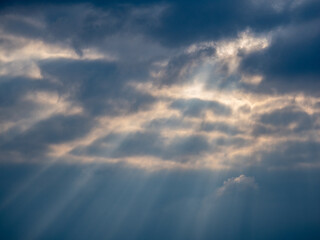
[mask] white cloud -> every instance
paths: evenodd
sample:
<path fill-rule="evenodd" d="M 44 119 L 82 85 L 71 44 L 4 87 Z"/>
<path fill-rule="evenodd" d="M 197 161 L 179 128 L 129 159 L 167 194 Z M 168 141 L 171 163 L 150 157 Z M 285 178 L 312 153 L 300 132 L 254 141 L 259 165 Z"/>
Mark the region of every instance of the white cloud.
<path fill-rule="evenodd" d="M 248 177 L 244 175 L 240 175 L 239 177 L 231 178 L 227 179 L 229 180 L 224 181 L 223 186 L 222 186 L 216 191 L 217 196 L 221 196 L 229 193 L 237 191 L 238 192 L 244 192 L 258 189 L 258 185 L 253 177 Z"/>

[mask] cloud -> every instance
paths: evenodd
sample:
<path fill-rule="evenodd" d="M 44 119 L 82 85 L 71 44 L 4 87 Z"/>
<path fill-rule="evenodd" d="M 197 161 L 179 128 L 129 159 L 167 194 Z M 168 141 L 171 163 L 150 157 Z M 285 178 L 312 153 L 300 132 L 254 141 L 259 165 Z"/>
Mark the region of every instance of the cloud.
<path fill-rule="evenodd" d="M 93 51 L 98 55 L 111 56 L 115 56 L 124 60 L 129 59 L 134 60 L 138 54 L 140 59 L 145 59 L 160 51 L 164 52 L 166 50 L 158 46 L 155 42 L 147 41 L 147 37 L 144 33 L 146 32 L 145 28 L 157 25 L 158 20 L 162 13 L 167 7 L 162 4 L 156 4 L 149 6 L 137 6 L 126 4 L 113 4 L 107 8 L 100 8 L 88 3 L 76 3 L 72 4 L 54 4 L 49 8 L 39 8 L 35 5 L 31 4 L 26 8 L 17 6 L 14 11 L 10 8 L 4 8 L 0 28 L 3 33 L 2 39 L 8 41 L 7 45 L 6 52 L 11 51 L 11 56 L 18 49 L 23 53 L 28 50 L 34 55 L 42 54 L 46 53 L 52 56 L 56 55 L 71 56 L 74 58 L 88 56 L 88 51 Z M 38 52 L 31 51 L 33 47 L 39 47 L 42 51 Z M 142 49 L 150 49 L 143 54 L 140 54 Z M 148 25 L 144 24 L 148 20 Z"/>
<path fill-rule="evenodd" d="M 162 15 L 161 13 L 160 23 L 154 25 L 155 16 L 159 16 L 159 11 L 156 11 L 151 14 L 147 11 L 131 10 L 132 5 L 140 6 L 140 9 L 151 4 L 156 5 L 160 1 L 111 1 L 107 3 L 97 0 L 90 3 L 98 9 L 109 9 L 116 10 L 104 15 L 102 11 L 93 12 L 91 7 L 83 4 L 72 8 L 70 5 L 76 3 L 82 3 L 86 1 L 69 1 L 63 2 L 65 6 L 63 9 L 58 9 L 59 14 L 54 11 L 49 12 L 50 18 L 46 18 L 48 26 L 53 31 L 47 35 L 52 39 L 69 38 L 75 47 L 82 45 L 83 40 L 88 41 L 102 37 L 106 34 L 111 34 L 122 28 L 126 28 L 130 31 L 130 27 L 137 25 L 141 28 L 154 39 L 158 39 L 164 44 L 170 46 L 175 46 L 213 38 L 215 39 L 234 36 L 239 31 L 243 31 L 246 27 L 251 26 L 256 29 L 269 29 L 277 24 L 285 22 L 289 18 L 286 12 L 278 12 L 271 5 L 260 2 L 255 4 L 251 1 L 247 0 L 241 0 L 236 3 L 228 1 L 216 1 L 214 2 L 202 1 L 198 3 L 189 2 L 187 7 L 180 1 L 173 1 Z M 19 27 L 19 24 L 10 22 L 10 29 L 15 30 L 20 33 L 28 34 L 37 32 L 36 28 L 27 22 L 24 22 L 24 27 Z M 19 6 L 24 4 L 18 0 L 2 3 L 4 8 L 11 4 Z M 59 1 L 50 1 L 51 4 L 61 5 L 63 3 Z M 29 5 L 33 6 L 40 2 L 36 0 L 30 2 Z M 86 35 L 84 30 L 89 31 L 90 34 Z M 77 14 L 81 9 L 84 14 Z M 148 19 L 148 24 L 141 24 Z M 41 16 L 41 11 L 36 12 Z M 221 16 L 221 12 L 226 13 Z M 74 29 L 71 34 L 70 29 Z"/>
<path fill-rule="evenodd" d="M 141 79 L 144 80 L 146 76 L 145 70 L 139 68 L 143 66 L 133 66 L 125 69 L 117 64 L 99 60 L 90 61 L 84 60 L 56 60 L 41 63 L 41 71 L 45 77 L 57 79 L 62 86 L 60 86 L 61 91 L 69 95 L 69 98 L 83 106 L 86 110 L 88 112 L 94 115 L 105 114 L 109 114 L 113 115 L 117 114 L 121 114 L 146 108 L 152 104 L 155 100 L 153 97 L 147 94 L 138 92 L 131 88 L 126 84 L 133 78 Z M 77 72 L 73 70 L 77 68 Z"/>
<path fill-rule="evenodd" d="M 164 70 L 160 71 L 158 82 L 162 85 L 184 84 L 188 82 L 193 80 L 189 78 L 190 76 L 196 68 L 198 66 L 206 59 L 214 57 L 216 53 L 216 50 L 214 46 L 204 46 L 206 47 L 199 48 L 194 51 L 188 52 L 184 52 L 177 56 L 171 57 L 165 65 Z"/>
<path fill-rule="evenodd" d="M 153 31 L 155 36 L 160 39 L 165 44 L 172 46 L 185 44 L 189 44 L 195 41 L 204 41 L 210 39 L 218 40 L 216 39 L 235 37 L 237 33 L 243 31 L 248 27 L 258 31 L 264 31 L 270 29 L 276 25 L 286 23 L 290 17 L 286 12 L 278 12 L 269 4 L 262 1 L 258 2 L 245 0 L 236 2 L 230 1 L 216 1 L 212 2 L 204 1 L 195 3 L 191 2 L 187 6 L 181 7 L 182 3 L 178 1 L 174 3 L 172 9 L 165 14 L 163 18 L 163 23 L 160 28 Z"/>
<path fill-rule="evenodd" d="M 147 129 L 150 129 L 157 130 L 165 128 L 174 129 L 185 128 L 185 129 L 189 128 L 193 126 L 192 122 L 186 120 L 181 118 L 175 117 L 171 117 L 169 118 L 157 118 L 152 120 L 152 121 L 145 123 L 144 127 Z"/>
<path fill-rule="evenodd" d="M 319 83 L 318 79 L 320 73 L 316 63 L 320 61 L 319 56 L 320 51 L 318 43 L 320 39 L 320 32 L 317 26 L 319 25 L 319 19 L 315 18 L 314 20 L 309 20 L 302 24 L 291 25 L 291 26 L 275 32 L 269 47 L 260 51 L 252 53 L 244 57 L 241 66 L 242 71 L 252 74 L 258 74 L 262 75 L 264 79 L 257 89 L 264 92 L 273 90 L 281 93 L 290 92 L 306 92 L 317 95 L 316 89 L 319 88 Z M 319 3 L 313 2 L 315 10 L 319 8 Z"/>
<path fill-rule="evenodd" d="M 231 178 L 227 179 L 229 180 L 224 181 L 223 186 L 220 187 L 216 192 L 217 196 L 220 197 L 225 195 L 241 193 L 245 193 L 257 190 L 258 188 L 258 186 L 253 177 L 248 177 L 244 175 L 240 175 L 239 177 Z"/>
<path fill-rule="evenodd" d="M 296 107 L 289 106 L 282 109 L 278 109 L 273 111 L 269 113 L 265 113 L 259 116 L 258 124 L 254 127 L 253 132 L 255 136 L 271 134 L 282 134 L 297 133 L 301 133 L 307 131 L 319 129 L 319 125 L 317 123 L 319 117 L 315 114 L 310 114 Z"/>
<path fill-rule="evenodd" d="M 262 151 L 258 153 L 260 160 L 257 164 L 257 166 L 264 166 L 270 169 L 289 169 L 306 168 L 319 167 L 320 162 L 320 153 L 319 149 L 320 145 L 319 142 L 310 140 L 308 141 L 301 141 L 297 140 L 295 141 L 287 141 L 274 147 L 268 151 Z"/>
<path fill-rule="evenodd" d="M 117 146 L 113 153 L 113 156 L 118 157 L 128 156 L 151 155 L 155 156 L 160 155 L 162 154 L 163 146 L 164 145 L 163 140 L 157 133 L 144 133 L 138 132 L 124 137 L 123 141 L 120 142 L 119 146 Z"/>
<path fill-rule="evenodd" d="M 72 154 L 80 155 L 85 154 L 96 156 L 101 156 L 113 158 L 120 158 L 140 157 L 147 156 L 159 158 L 163 161 L 183 162 L 196 161 L 198 157 L 210 150 L 210 145 L 206 138 L 202 136 L 193 135 L 185 137 L 178 137 L 168 138 L 161 136 L 159 132 L 153 131 L 149 132 L 137 132 L 126 134 L 111 134 L 101 139 L 97 140 L 90 145 L 84 148 L 82 147 L 73 150 Z"/>
<path fill-rule="evenodd" d="M 39 160 L 47 155 L 50 144 L 57 144 L 67 142 L 83 136 L 90 131 L 94 123 L 93 119 L 80 115 L 65 116 L 63 115 L 55 115 L 50 118 L 40 121 L 25 131 L 15 134 L 10 134 L 2 135 L 0 141 L 1 157 L 1 161 L 32 161 Z"/>
<path fill-rule="evenodd" d="M 33 0 L 29 1 L 13 0 L 0 2 L 0 239 L 7 239 L 193 239 L 282 239 L 286 237 L 292 239 L 319 238 L 320 161 L 319 28 L 320 5 L 318 0 L 206 0 L 196 1 L 94 0 L 89 2 L 82 0 Z"/>
<path fill-rule="evenodd" d="M 311 85 L 316 83 L 303 76 L 316 77 L 313 52 L 317 52 L 317 3 L 313 1 L 303 1 L 298 4 L 287 0 L 280 3 L 243 0 L 233 4 L 223 1 L 191 3 L 186 7 L 179 1 L 170 3 L 154 2 L 146 4 L 142 1 L 125 4 L 96 2 L 90 3 L 53 3 L 40 9 L 35 2 L 24 8 L 20 2 L 16 5 L 2 5 L 0 50 L 1 75 L 0 120 L 0 131 L 3 147 L 21 159 L 28 151 L 15 144 L 29 141 L 33 149 L 38 143 L 39 156 L 57 157 L 60 161 L 68 160 L 84 162 L 90 161 L 123 162 L 137 166 L 175 166 L 193 168 L 231 168 L 239 164 L 248 167 L 256 164 L 262 155 L 277 150 L 275 145 L 294 141 L 318 143 L 316 135 L 319 130 L 319 100 L 315 94 L 310 95 L 306 86 L 297 87 L 305 78 Z M 82 117 L 84 122 L 75 132 L 65 132 L 71 137 L 56 135 L 54 121 L 62 122 L 63 128 L 73 129 L 71 118 L 76 122 Z M 307 59 L 306 64 L 298 64 L 298 58 Z M 291 50 L 298 46 L 305 46 L 295 51 Z M 41 126 L 47 122 L 49 130 Z M 294 88 L 300 91 L 298 96 Z"/>
<path fill-rule="evenodd" d="M 213 139 L 212 143 L 216 146 L 220 147 L 224 147 L 239 148 L 247 146 L 251 144 L 251 141 L 247 139 L 239 137 L 232 137 L 228 136 L 230 137 L 219 137 L 215 139 Z"/>
<path fill-rule="evenodd" d="M 201 130 L 204 131 L 209 132 L 213 132 L 215 131 L 224 133 L 230 135 L 237 135 L 243 132 L 236 127 L 222 122 L 203 122 L 201 125 Z"/>
<path fill-rule="evenodd" d="M 185 116 L 198 117 L 205 113 L 205 111 L 210 111 L 217 115 L 230 115 L 231 113 L 231 109 L 227 106 L 221 103 L 214 101 L 206 101 L 198 99 L 190 99 L 186 100 L 182 99 L 178 99 L 173 102 L 170 106 L 174 109 L 179 109 L 182 113 Z"/>
<path fill-rule="evenodd" d="M 192 160 L 192 158 L 196 158 L 200 156 L 203 153 L 209 150 L 210 149 L 210 145 L 205 137 L 201 136 L 198 136 L 194 135 L 196 136 L 182 137 L 178 137 L 173 139 L 169 146 L 167 155 L 171 158 L 175 158 L 182 159 L 179 161 L 185 161 L 185 158 L 190 161 L 191 160 L 191 161 L 198 160 L 196 159 Z"/>

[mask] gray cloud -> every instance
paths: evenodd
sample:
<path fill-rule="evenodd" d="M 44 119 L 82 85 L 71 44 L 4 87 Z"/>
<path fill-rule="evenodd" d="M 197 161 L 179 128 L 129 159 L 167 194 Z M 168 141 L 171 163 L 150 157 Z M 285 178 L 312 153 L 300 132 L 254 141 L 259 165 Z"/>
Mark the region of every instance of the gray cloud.
<path fill-rule="evenodd" d="M 43 75 L 49 78 L 55 77 L 61 84 L 60 88 L 62 93 L 68 94 L 72 100 L 83 105 L 88 112 L 94 115 L 107 114 L 114 115 L 137 111 L 141 109 L 146 108 L 152 104 L 155 100 L 153 97 L 147 94 L 138 92 L 126 85 L 132 78 L 144 81 L 147 75 L 143 65 L 133 65 L 128 68 L 123 68 L 123 66 L 104 61 L 87 61 L 55 60 L 41 63 L 41 68 Z"/>
<path fill-rule="evenodd" d="M 216 146 L 221 147 L 237 147 L 235 148 L 243 147 L 251 143 L 250 141 L 244 138 L 238 137 L 220 137 L 215 139 L 211 142 Z"/>
<path fill-rule="evenodd" d="M 50 144 L 64 143 L 81 137 L 88 133 L 94 124 L 94 120 L 81 115 L 65 116 L 61 115 L 57 115 L 48 119 L 40 121 L 26 131 L 17 133 L 13 135 L 11 134 L 4 134 L 0 140 L 1 158 L 2 161 L 31 160 L 39 159 L 39 157 L 44 157 L 48 151 L 48 148 Z"/>
<path fill-rule="evenodd" d="M 254 1 L 250 0 L 178 1 L 167 2 L 152 0 L 114 1 L 36 0 L 27 1 L 13 0 L 0 2 L 0 239 L 7 239 L 183 239 L 269 239 L 320 239 L 320 193 L 319 98 L 319 21 L 320 5 L 318 0 L 293 1 L 289 0 Z M 263 76 L 261 83 L 246 83 L 242 80 L 253 75 Z M 263 49 L 250 46 L 258 43 L 262 39 L 270 45 Z"/>
<path fill-rule="evenodd" d="M 133 33 L 137 35 L 144 32 L 146 27 L 151 27 L 156 25 L 159 17 L 165 6 L 158 5 L 150 7 L 142 7 L 138 8 L 131 5 L 114 5 L 107 9 L 98 8 L 91 4 L 87 3 L 74 3 L 76 4 L 53 5 L 49 8 L 41 8 L 35 5 L 31 5 L 27 7 L 16 7 L 14 11 L 10 8 L 3 10 L 2 19 L 0 26 L 5 32 L 14 36 L 42 40 L 48 43 L 56 43 L 66 45 L 72 47 L 80 57 L 83 53 L 83 49 L 94 46 L 102 51 L 109 50 L 113 51 L 117 41 L 121 42 L 123 48 L 128 41 L 124 41 L 120 38 L 128 37 Z M 115 50 L 121 52 L 120 47 Z M 106 46 L 105 43 L 109 43 L 111 46 Z M 135 46 L 131 46 L 131 52 Z M 149 25 L 144 24 L 147 20 Z M 130 41 L 136 43 L 132 38 Z M 115 41 L 112 40 L 116 37 Z"/>
<path fill-rule="evenodd" d="M 154 156 L 158 156 L 162 154 L 163 147 L 164 145 L 163 141 L 165 141 L 156 133 L 142 133 L 138 132 L 124 137 L 123 141 L 120 142 L 119 146 L 117 146 L 112 155 L 116 157 L 135 156 L 144 156 L 149 155 Z"/>
<path fill-rule="evenodd" d="M 254 34 L 263 35 L 272 30 L 272 40 L 269 47 L 259 52 L 241 53 L 237 56 L 243 59 L 239 72 L 229 76 L 226 71 L 221 70 L 220 74 L 224 75 L 218 90 L 222 85 L 232 88 L 228 83 L 238 81 L 237 75 L 244 73 L 259 74 L 267 77 L 258 88 L 280 79 L 285 83 L 286 76 L 292 77 L 293 84 L 285 84 L 291 88 L 307 75 L 313 77 L 318 75 L 315 68 L 318 33 L 316 29 L 318 5 L 315 1 L 306 1 L 297 7 L 289 1 L 279 5 L 261 2 L 241 1 L 250 10 L 259 10 L 260 15 L 252 12 L 251 16 L 245 16 L 237 3 L 230 5 L 219 1 L 214 3 L 191 5 L 181 12 L 180 3 L 140 5 L 121 5 L 113 4 L 100 8 L 93 4 L 55 5 L 50 8 L 41 9 L 33 4 L 25 9 L 17 7 L 15 12 L 9 8 L 3 9 L 1 28 L 4 34 L 1 39 L 1 46 L 9 52 L 17 48 L 23 48 L 26 41 L 33 40 L 71 50 L 72 57 L 28 57 L 24 55 L 24 61 L 32 61 L 38 67 L 42 77 L 41 81 L 25 77 L 4 76 L 1 80 L 0 112 L 4 116 L 1 120 L 8 124 L 33 115 L 36 110 L 40 110 L 39 104 L 25 99 L 26 96 L 40 91 L 53 92 L 73 105 L 82 108 L 84 116 L 92 120 L 102 117 L 128 116 L 148 110 L 163 99 L 144 89 L 144 84 L 150 84 L 162 90 L 166 87 L 189 84 L 196 67 L 201 65 L 204 59 L 212 59 L 216 54 L 216 45 L 201 45 L 202 41 L 229 40 L 248 27 Z M 205 112 L 209 111 L 220 117 L 232 117 L 233 106 L 228 106 L 220 102 L 194 98 L 184 99 L 171 99 L 170 108 L 179 111 L 184 118 L 178 119 L 164 116 L 144 124 L 140 132 L 120 134 L 111 141 L 106 139 L 98 139 L 89 146 L 76 147 L 74 153 L 87 152 L 93 154 L 117 157 L 132 156 L 157 156 L 165 159 L 182 158 L 188 155 L 195 156 L 214 151 L 218 148 L 229 147 L 240 147 L 250 144 L 249 137 L 253 136 L 301 133 L 318 128 L 318 113 L 312 115 L 300 109 L 286 108 L 256 117 L 254 131 L 246 133 L 241 126 L 232 126 L 222 122 L 206 122 Z M 183 139 L 174 133 L 170 139 L 163 138 L 161 131 L 194 128 L 198 134 L 223 133 L 230 136 L 210 139 L 193 133 Z M 5 139 L 17 138 L 17 142 L 27 139 L 19 140 L 20 129 L 16 126 L 5 133 Z M 191 23 L 187 18 L 197 8 L 206 16 L 211 10 L 211 16 L 205 21 L 196 14 Z M 96 56 L 91 59 L 85 55 L 88 49 L 103 54 L 100 59 Z M 41 125 L 36 123 L 28 130 L 37 137 L 39 133 L 34 128 L 39 127 L 39 131 L 45 131 Z M 172 13 L 177 13 L 176 19 L 185 20 L 183 26 L 172 24 Z M 192 43 L 201 48 L 187 52 L 185 47 Z M 290 51 L 297 46 L 307 46 L 306 42 L 311 44 L 306 48 L 296 51 Z M 298 55 L 307 60 L 305 64 L 299 65 Z M 13 59 L 5 63 L 5 68 L 9 67 L 16 61 Z M 230 15 L 221 17 L 220 10 L 226 10 Z M 47 115 L 43 121 L 53 121 L 54 117 Z M 239 16 L 238 27 L 234 26 L 235 16 Z M 140 83 L 142 90 L 133 87 L 133 83 Z M 152 71 L 160 69 L 160 75 L 155 77 Z M 204 122 L 200 125 L 191 122 L 200 119 Z M 190 32 L 193 28 L 193 34 L 185 33 L 187 25 Z M 169 30 L 173 27 L 180 30 L 174 33 Z M 182 38 L 171 38 L 180 32 Z M 46 143 L 50 139 L 40 139 Z M 288 52 L 291 57 L 285 60 Z M 203 28 L 195 29 L 200 24 Z M 63 124 L 73 124 L 67 121 Z M 256 91 L 248 88 L 247 91 Z M 278 53 L 278 58 L 273 58 Z"/>
<path fill-rule="evenodd" d="M 186 120 L 186 119 L 174 117 L 170 117 L 172 118 L 158 118 L 144 124 L 144 125 L 146 129 L 150 129 L 157 130 L 165 128 L 171 129 L 188 128 L 192 127 L 193 124 L 191 122 Z"/>
<path fill-rule="evenodd" d="M 319 142 L 314 141 L 310 140 L 311 141 L 289 141 L 279 144 L 270 151 L 263 151 L 257 154 L 262 159 L 258 165 L 267 167 L 271 169 L 290 169 L 297 168 L 305 166 L 306 167 L 319 164 L 320 158 L 320 146 Z"/>
<path fill-rule="evenodd" d="M 200 64 L 203 59 L 214 56 L 217 50 L 213 47 L 206 47 L 191 53 L 184 53 L 177 56 L 171 58 L 166 66 L 165 66 L 163 74 L 158 80 L 161 85 L 184 84 L 191 80 L 187 78 L 192 72 L 193 68 Z"/>
<path fill-rule="evenodd" d="M 319 128 L 317 122 L 318 118 L 317 114 L 311 115 L 304 111 L 296 107 L 284 107 L 286 108 L 276 110 L 272 112 L 263 114 L 259 117 L 258 124 L 254 127 L 253 131 L 253 135 L 257 136 L 261 135 L 270 134 L 280 134 L 299 133 L 310 130 L 315 130 Z"/>
<path fill-rule="evenodd" d="M 182 99 L 176 100 L 171 104 L 171 108 L 180 110 L 181 111 L 183 115 L 187 116 L 196 117 L 201 117 L 202 113 L 203 115 L 205 111 L 210 111 L 217 115 L 226 115 L 226 116 L 230 115 L 232 110 L 227 106 L 223 104 L 216 101 L 206 101 L 193 98 L 195 99 L 190 99 L 186 100 Z"/>
<path fill-rule="evenodd" d="M 243 71 L 252 74 L 261 74 L 264 76 L 264 80 L 258 87 L 258 91 L 268 92 L 275 91 L 280 93 L 287 92 L 306 92 L 318 95 L 319 81 L 318 81 L 320 72 L 318 66 L 320 51 L 319 46 L 320 32 L 318 28 L 319 23 L 319 19 L 307 20 L 304 24 L 296 24 L 275 33 L 273 38 L 269 47 L 263 50 L 256 52 L 244 57 L 244 59 L 241 64 Z M 314 11 L 319 11 L 319 4 L 314 1 Z"/>
<path fill-rule="evenodd" d="M 170 160 L 179 162 L 182 161 L 196 161 L 202 154 L 211 150 L 209 142 L 205 137 L 194 135 L 183 137 L 166 138 L 160 135 L 158 132 L 153 131 L 151 132 L 137 132 L 129 134 L 111 134 L 103 138 L 96 141 L 87 147 L 74 149 L 71 153 L 76 155 L 87 154 L 95 156 L 113 157 L 117 158 L 137 156 L 151 156 L 158 157 L 163 160 Z"/>
<path fill-rule="evenodd" d="M 232 125 L 227 124 L 222 122 L 205 122 L 201 123 L 201 130 L 204 131 L 209 132 L 213 132 L 215 131 L 224 133 L 230 135 L 237 135 L 243 132 L 238 129 L 238 128 Z"/>

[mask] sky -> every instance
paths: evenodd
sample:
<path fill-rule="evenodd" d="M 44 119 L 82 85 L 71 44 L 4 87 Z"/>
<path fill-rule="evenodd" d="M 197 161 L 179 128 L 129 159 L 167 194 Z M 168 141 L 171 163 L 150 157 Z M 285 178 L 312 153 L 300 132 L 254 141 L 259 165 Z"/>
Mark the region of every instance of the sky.
<path fill-rule="evenodd" d="M 0 239 L 62 239 L 153 240 L 250 239 L 269 240 L 320 239 L 320 0 L 202 0 L 198 1 L 118 0 L 103 1 L 61 0 L 6 0 L 0 2 Z"/>

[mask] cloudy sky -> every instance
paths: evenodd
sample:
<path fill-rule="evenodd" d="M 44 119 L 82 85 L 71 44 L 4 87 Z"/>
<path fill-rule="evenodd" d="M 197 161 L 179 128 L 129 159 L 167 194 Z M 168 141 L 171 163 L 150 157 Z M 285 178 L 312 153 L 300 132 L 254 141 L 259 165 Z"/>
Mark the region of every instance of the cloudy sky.
<path fill-rule="evenodd" d="M 320 0 L 229 0 L 177 1 L 138 0 L 128 1 L 28 0 L 1 1 L 0 8 L 0 239 L 162 239 L 222 239 L 269 239 L 320 239 Z"/>

